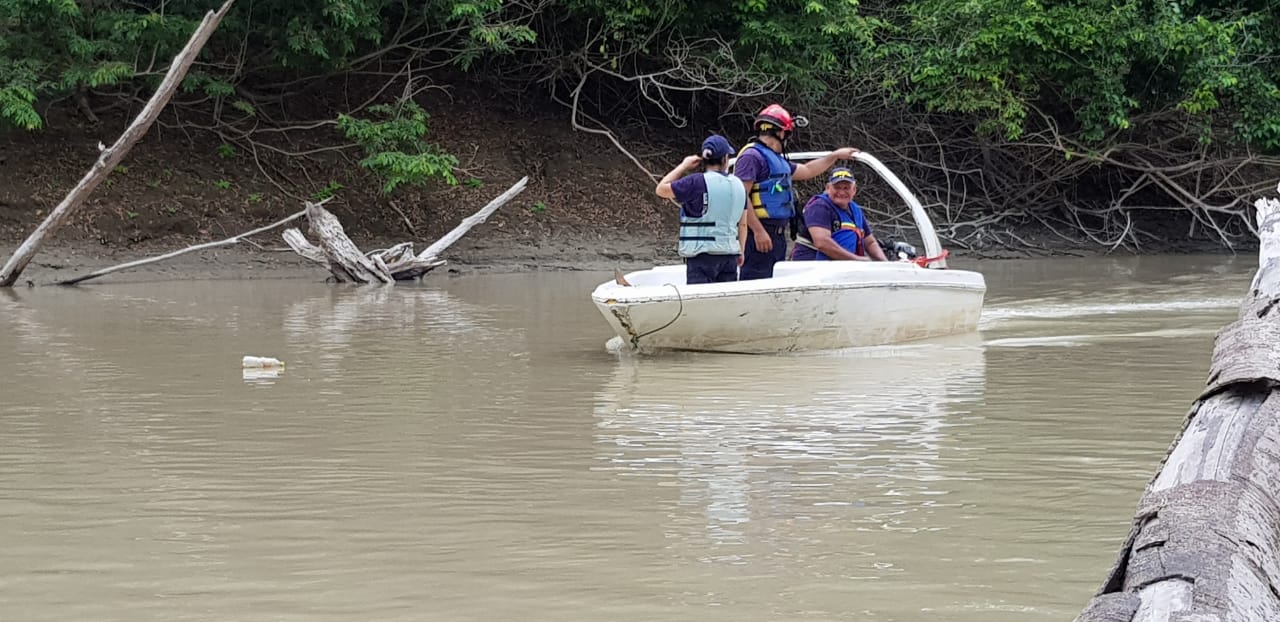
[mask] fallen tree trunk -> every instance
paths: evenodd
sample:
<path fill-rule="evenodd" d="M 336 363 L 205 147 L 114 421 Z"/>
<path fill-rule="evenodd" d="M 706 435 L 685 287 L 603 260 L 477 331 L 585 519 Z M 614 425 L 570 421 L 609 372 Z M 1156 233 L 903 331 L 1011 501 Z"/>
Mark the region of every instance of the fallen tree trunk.
<path fill-rule="evenodd" d="M 1142 497 L 1128 537 L 1103 586 L 1078 617 L 1076 622 L 1273 622 L 1280 619 L 1280 200 L 1262 199 L 1256 203 L 1260 242 L 1260 267 L 1240 308 L 1240 319 L 1218 333 L 1206 389 L 1193 404 L 1181 432 Z"/>
<path fill-rule="evenodd" d="M 303 210 L 265 226 L 221 240 L 195 245 L 157 256 L 133 261 L 105 268 L 86 274 L 69 279 L 57 282 L 58 285 L 74 285 L 85 281 L 116 272 L 170 259 L 187 253 L 235 244 L 251 236 L 271 230 L 303 216 L 307 212 Z"/>
<path fill-rule="evenodd" d="M 83 203 L 92 192 L 122 160 L 134 144 L 147 132 L 180 84 L 202 48 L 235 1 L 227 0 L 217 12 L 209 11 L 182 51 L 173 60 L 162 82 L 144 108 L 112 146 L 103 148 L 97 161 L 82 179 L 22 244 L 0 271 L 0 287 L 9 287 L 13 285 L 44 242 L 45 238 L 56 232 Z"/>
<path fill-rule="evenodd" d="M 515 184 L 419 254 L 414 255 L 411 243 L 402 243 L 390 248 L 363 253 L 346 234 L 339 220 L 318 204 L 307 203 L 306 213 L 310 232 L 319 242 L 313 245 L 296 227 L 286 230 L 282 236 L 286 243 L 301 256 L 327 266 L 334 278 L 339 282 L 370 283 L 391 283 L 395 281 L 416 279 L 446 262 L 439 257 L 443 251 L 462 237 L 473 227 L 483 222 L 502 205 L 524 190 L 529 179 L 525 176 Z"/>
<path fill-rule="evenodd" d="M 309 222 L 310 232 L 318 238 L 320 249 L 330 267 L 330 271 L 339 282 L 372 283 L 390 283 L 395 280 L 386 268 L 385 262 L 380 263 L 362 253 L 346 234 L 339 220 L 320 205 L 307 202 L 306 207 L 306 216 Z"/>

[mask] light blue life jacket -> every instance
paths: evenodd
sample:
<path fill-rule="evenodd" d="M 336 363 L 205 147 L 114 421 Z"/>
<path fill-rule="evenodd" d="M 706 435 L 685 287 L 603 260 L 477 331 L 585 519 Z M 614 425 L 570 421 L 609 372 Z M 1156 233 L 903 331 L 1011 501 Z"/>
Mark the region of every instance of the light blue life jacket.
<path fill-rule="evenodd" d="M 796 214 L 792 189 L 792 172 L 790 163 L 775 151 L 760 143 L 750 143 L 744 149 L 753 147 L 763 156 L 769 169 L 769 176 L 766 180 L 753 183 L 750 198 L 758 219 L 790 219 Z"/>
<path fill-rule="evenodd" d="M 678 252 L 683 257 L 693 257 L 701 254 L 736 255 L 741 253 L 738 237 L 738 224 L 743 215 L 746 198 L 744 186 L 739 179 L 719 172 L 707 172 L 703 174 L 707 189 L 704 199 L 705 210 L 700 218 L 689 217 L 682 208 Z"/>

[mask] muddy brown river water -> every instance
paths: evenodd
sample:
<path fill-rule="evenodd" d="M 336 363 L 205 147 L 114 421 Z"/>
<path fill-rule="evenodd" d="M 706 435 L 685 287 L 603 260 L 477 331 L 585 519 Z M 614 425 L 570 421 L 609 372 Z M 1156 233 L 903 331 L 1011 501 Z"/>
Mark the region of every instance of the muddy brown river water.
<path fill-rule="evenodd" d="M 1124 537 L 1136 503 L 1204 380 L 1215 331 L 1231 320 L 1255 266 L 1251 257 L 1145 257 L 958 263 L 985 272 L 989 290 L 980 333 L 959 339 L 834 354 L 767 356 L 678 354 L 634 359 L 605 352 L 609 329 L 586 295 L 604 273 L 542 273 L 429 279 L 421 285 L 360 289 L 305 280 L 132 283 L 0 291 L 0 617 L 8 621 L 272 620 L 623 621 L 725 620 L 1070 621 L 1098 586 Z M 284 359 L 280 373 L 245 373 L 239 362 L 246 353 Z"/>

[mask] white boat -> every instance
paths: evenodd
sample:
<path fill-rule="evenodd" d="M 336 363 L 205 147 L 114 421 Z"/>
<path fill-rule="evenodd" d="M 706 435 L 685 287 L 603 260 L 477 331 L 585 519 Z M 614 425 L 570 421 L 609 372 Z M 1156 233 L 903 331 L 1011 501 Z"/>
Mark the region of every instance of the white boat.
<path fill-rule="evenodd" d="M 725 283 L 686 285 L 684 264 L 653 267 L 599 285 L 592 293 L 593 302 L 617 334 L 610 347 L 647 351 L 672 350 L 766 353 L 837 349 L 898 343 L 976 331 L 986 289 L 984 277 L 978 272 L 947 269 L 946 257 L 928 216 L 916 198 L 898 178 L 873 156 L 860 152 L 854 155 L 888 182 L 911 209 L 926 255 L 917 261 L 787 261 L 776 264 L 773 278 Z M 790 153 L 791 160 L 817 159 L 826 152 Z"/>

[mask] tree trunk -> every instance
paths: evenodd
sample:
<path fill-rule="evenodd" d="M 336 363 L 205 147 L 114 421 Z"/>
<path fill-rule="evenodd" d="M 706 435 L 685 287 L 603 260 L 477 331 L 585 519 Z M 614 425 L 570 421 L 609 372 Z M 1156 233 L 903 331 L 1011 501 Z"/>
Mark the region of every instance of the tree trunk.
<path fill-rule="evenodd" d="M 1256 202 L 1260 241 L 1260 267 L 1240 308 L 1240 319 L 1218 333 L 1206 388 L 1193 404 L 1182 431 L 1141 498 L 1131 531 L 1104 585 L 1079 616 L 1076 622 L 1273 622 L 1280 619 L 1280 389 L 1280 204 L 1280 199 Z"/>
<path fill-rule="evenodd" d="M 462 237 L 473 227 L 483 222 L 500 207 L 526 188 L 528 178 L 524 177 L 477 212 L 466 218 L 455 228 L 417 255 L 413 254 L 412 243 L 402 243 L 387 249 L 363 253 L 346 235 L 340 222 L 334 215 L 318 205 L 307 203 L 307 215 L 310 231 L 318 240 L 318 245 L 311 244 L 299 229 L 291 228 L 282 233 L 285 241 L 299 255 L 325 265 L 338 282 L 369 283 L 373 282 L 386 283 L 416 279 L 445 262 L 440 256 L 443 251 Z"/>
<path fill-rule="evenodd" d="M 180 84 L 200 51 L 235 0 L 227 0 L 217 12 L 209 11 L 181 52 L 174 58 L 164 79 L 149 102 L 113 145 L 102 149 L 98 160 L 82 179 L 15 252 L 0 271 L 0 287 L 9 287 L 13 285 L 44 242 L 45 238 L 54 234 L 84 202 L 91 193 L 123 159 L 130 149 L 149 129 Z"/>

